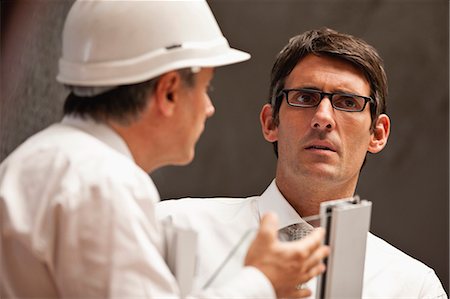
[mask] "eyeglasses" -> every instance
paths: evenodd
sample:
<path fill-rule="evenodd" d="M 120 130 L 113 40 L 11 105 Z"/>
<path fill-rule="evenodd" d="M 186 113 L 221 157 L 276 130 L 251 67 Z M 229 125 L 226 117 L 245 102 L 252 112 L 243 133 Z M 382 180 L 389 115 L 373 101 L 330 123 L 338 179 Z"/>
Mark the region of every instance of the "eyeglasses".
<path fill-rule="evenodd" d="M 288 104 L 295 107 L 309 108 L 318 106 L 323 98 L 326 96 L 330 99 L 333 109 L 349 112 L 358 112 L 363 111 L 368 101 L 375 105 L 377 103 L 370 97 L 368 97 L 351 94 L 341 93 L 331 93 L 323 92 L 318 90 L 310 89 L 283 89 L 278 96 L 285 96 Z"/>

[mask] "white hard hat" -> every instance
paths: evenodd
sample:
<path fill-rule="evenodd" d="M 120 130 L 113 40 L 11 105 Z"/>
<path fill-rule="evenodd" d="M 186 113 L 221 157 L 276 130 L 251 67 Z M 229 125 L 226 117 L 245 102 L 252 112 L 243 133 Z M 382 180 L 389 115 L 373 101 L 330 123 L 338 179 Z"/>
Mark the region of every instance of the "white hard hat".
<path fill-rule="evenodd" d="M 113 86 L 143 82 L 169 71 L 189 67 L 215 67 L 234 63 L 250 59 L 250 54 L 230 48 L 205 0 L 171 1 L 165 0 L 155 1 L 141 0 L 127 1 L 99 0 L 93 1 L 79 0 L 74 3 L 67 17 L 63 32 L 62 56 L 59 62 L 59 73 L 56 80 L 64 84 L 74 86 Z"/>

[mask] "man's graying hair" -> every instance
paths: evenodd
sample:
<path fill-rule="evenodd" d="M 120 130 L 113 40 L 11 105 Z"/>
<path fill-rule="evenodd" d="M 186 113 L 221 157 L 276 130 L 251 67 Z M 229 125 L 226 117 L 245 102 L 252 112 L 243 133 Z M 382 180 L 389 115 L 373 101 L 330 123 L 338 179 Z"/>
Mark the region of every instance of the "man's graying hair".
<path fill-rule="evenodd" d="M 72 115 L 84 118 L 89 117 L 98 122 L 114 121 L 124 125 L 127 125 L 139 118 L 141 112 L 145 109 L 159 79 L 158 77 L 139 83 L 119 86 L 107 91 L 91 97 L 87 96 L 79 96 L 72 92 L 67 96 L 64 106 L 64 115 Z M 190 68 L 178 70 L 182 81 L 187 87 L 192 87 L 195 83 L 195 75 Z"/>
<path fill-rule="evenodd" d="M 371 129 L 373 129 L 377 119 L 380 114 L 386 113 L 387 79 L 382 60 L 376 50 L 363 40 L 347 34 L 340 33 L 328 28 L 322 28 L 318 30 L 313 30 L 305 32 L 290 39 L 288 43 L 277 56 L 271 72 L 270 97 L 269 102 L 273 108 L 273 117 L 275 125 L 279 125 L 279 111 L 283 98 L 280 94 L 285 84 L 285 80 L 300 61 L 309 54 L 313 54 L 319 56 L 331 56 L 345 61 L 350 63 L 362 71 L 370 84 L 371 90 L 370 96 L 376 101 L 376 105 L 370 105 L 372 122 Z M 277 144 L 275 141 L 274 146 L 277 155 Z"/>

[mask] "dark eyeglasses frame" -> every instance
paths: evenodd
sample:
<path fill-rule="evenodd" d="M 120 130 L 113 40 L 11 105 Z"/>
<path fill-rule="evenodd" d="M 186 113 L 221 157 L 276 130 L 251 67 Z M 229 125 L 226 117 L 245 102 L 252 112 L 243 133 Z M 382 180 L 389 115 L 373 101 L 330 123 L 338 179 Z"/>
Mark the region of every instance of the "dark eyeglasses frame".
<path fill-rule="evenodd" d="M 286 98 L 286 102 L 293 107 L 310 108 L 317 107 L 321 102 L 326 95 L 329 98 L 333 108 L 340 111 L 349 112 L 360 112 L 364 110 L 367 102 L 369 102 L 376 106 L 376 101 L 371 97 L 339 92 L 333 93 L 324 92 L 319 90 L 303 88 L 295 88 L 291 89 L 282 89 L 277 97 L 282 97 Z M 295 105 L 289 102 L 288 97 L 288 93 L 291 91 L 303 91 L 307 92 L 320 94 L 320 101 L 316 104 L 312 106 Z M 346 96 L 363 98 L 365 101 L 363 106 L 361 110 L 347 110 L 339 107 L 335 107 L 332 99 L 334 95 L 341 95 Z"/>

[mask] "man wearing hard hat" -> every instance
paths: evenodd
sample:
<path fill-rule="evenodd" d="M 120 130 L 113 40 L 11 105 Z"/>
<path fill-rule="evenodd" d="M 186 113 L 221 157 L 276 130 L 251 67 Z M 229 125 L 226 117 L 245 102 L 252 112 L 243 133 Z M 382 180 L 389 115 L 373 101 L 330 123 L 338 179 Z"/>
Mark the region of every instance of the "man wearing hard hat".
<path fill-rule="evenodd" d="M 246 53 L 230 48 L 205 1 L 76 1 L 68 14 L 63 33 L 63 45 L 57 80 L 71 90 L 65 102 L 63 120 L 34 135 L 11 154 L 0 166 L 1 246 L 1 297 L 152 298 L 175 298 L 180 296 L 179 285 L 164 261 L 165 241 L 161 226 L 154 217 L 154 205 L 160 197 L 148 173 L 164 165 L 182 165 L 190 162 L 194 156 L 194 146 L 203 130 L 205 121 L 215 111 L 206 91 L 215 67 L 243 61 L 251 57 Z M 264 217 L 259 231 L 248 252 L 243 270 L 220 288 L 194 291 L 192 297 L 246 297 L 259 298 L 308 296 L 310 291 L 296 287 L 323 271 L 322 258 L 328 254 L 328 249 L 320 244 L 323 232 L 318 231 L 301 241 L 283 244 L 277 240 L 276 219 L 272 213 Z"/>

